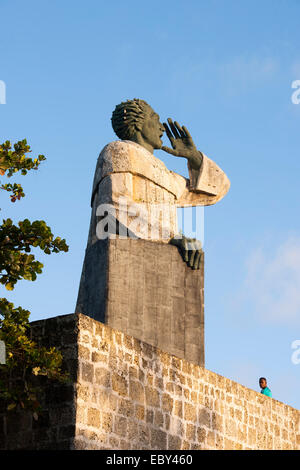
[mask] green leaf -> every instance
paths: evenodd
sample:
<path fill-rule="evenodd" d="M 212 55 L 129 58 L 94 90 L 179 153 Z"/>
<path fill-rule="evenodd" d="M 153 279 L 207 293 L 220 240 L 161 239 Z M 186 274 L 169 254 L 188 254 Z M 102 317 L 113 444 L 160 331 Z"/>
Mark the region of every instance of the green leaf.
<path fill-rule="evenodd" d="M 7 290 L 11 291 L 14 290 L 14 285 L 11 283 L 7 283 L 5 286 Z"/>
<path fill-rule="evenodd" d="M 11 403 L 7 406 L 7 410 L 9 411 L 15 408 L 16 407 L 16 403 Z"/>

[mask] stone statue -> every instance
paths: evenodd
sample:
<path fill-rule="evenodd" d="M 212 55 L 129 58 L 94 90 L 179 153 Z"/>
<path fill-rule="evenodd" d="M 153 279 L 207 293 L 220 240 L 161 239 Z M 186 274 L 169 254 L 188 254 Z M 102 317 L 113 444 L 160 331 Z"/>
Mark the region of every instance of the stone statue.
<path fill-rule="evenodd" d="M 177 207 L 185 207 L 211 205 L 223 198 L 230 186 L 228 178 L 216 164 L 196 148 L 187 129 L 169 118 L 163 125 L 159 117 L 144 100 L 134 99 L 118 104 L 112 115 L 112 126 L 120 140 L 112 142 L 105 146 L 99 156 L 95 171 L 91 201 L 92 209 L 90 227 L 75 311 L 94 318 L 164 351 L 204 367 L 204 257 L 200 242 L 178 234 L 177 217 Z M 161 149 L 177 157 L 187 158 L 189 179 L 169 170 L 162 161 L 153 155 L 154 149 Z M 162 136 L 165 131 L 171 143 L 170 147 L 162 146 Z"/>
<path fill-rule="evenodd" d="M 202 250 L 200 241 L 178 235 L 176 207 L 185 207 L 211 205 L 223 198 L 229 189 L 230 183 L 224 172 L 211 160 L 197 149 L 188 130 L 169 118 L 167 123 L 161 123 L 159 116 L 144 100 L 132 99 L 117 105 L 112 115 L 112 125 L 116 135 L 122 140 L 113 142 L 105 146 L 98 158 L 94 179 L 91 203 L 92 213 L 88 242 L 88 246 L 105 237 L 130 237 L 146 239 L 174 244 L 178 247 L 185 262 L 193 269 L 199 269 Z M 153 149 L 160 149 L 174 156 L 186 158 L 188 162 L 189 180 L 167 169 L 163 162 L 153 155 Z M 165 130 L 173 148 L 162 146 L 161 138 Z"/>

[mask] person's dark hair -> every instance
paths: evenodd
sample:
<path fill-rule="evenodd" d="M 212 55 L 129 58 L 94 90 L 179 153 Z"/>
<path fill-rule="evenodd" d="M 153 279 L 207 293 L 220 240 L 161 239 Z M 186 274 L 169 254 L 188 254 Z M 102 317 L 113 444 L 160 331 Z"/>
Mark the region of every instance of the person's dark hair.
<path fill-rule="evenodd" d="M 143 100 L 134 98 L 133 100 L 128 100 L 117 105 L 114 111 L 113 111 L 111 120 L 113 129 L 117 136 L 122 140 L 130 140 L 135 131 L 142 129 L 143 121 L 147 113 L 149 113 L 149 109 L 153 109 Z"/>
<path fill-rule="evenodd" d="M 260 381 L 265 380 L 267 383 L 267 379 L 264 377 L 260 377 L 259 382 L 262 382 Z"/>

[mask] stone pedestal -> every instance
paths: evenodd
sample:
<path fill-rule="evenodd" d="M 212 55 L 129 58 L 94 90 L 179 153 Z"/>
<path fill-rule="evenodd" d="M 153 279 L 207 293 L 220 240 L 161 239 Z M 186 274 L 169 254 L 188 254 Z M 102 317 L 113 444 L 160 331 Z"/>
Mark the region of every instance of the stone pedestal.
<path fill-rule="evenodd" d="M 192 270 L 182 259 L 176 247 L 169 244 L 138 239 L 107 239 L 98 241 L 87 249 L 76 309 L 76 313 L 82 313 L 171 354 L 195 363 L 204 366 L 204 255 L 199 270 Z"/>

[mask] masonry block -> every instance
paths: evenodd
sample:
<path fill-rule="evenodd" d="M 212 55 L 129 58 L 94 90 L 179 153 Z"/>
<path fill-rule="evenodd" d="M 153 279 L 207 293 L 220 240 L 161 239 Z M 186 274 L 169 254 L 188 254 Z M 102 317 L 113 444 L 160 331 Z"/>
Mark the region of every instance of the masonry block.
<path fill-rule="evenodd" d="M 75 312 L 86 315 L 141 340 L 179 357 L 203 366 L 205 362 L 204 353 L 204 254 L 202 257 L 200 270 L 193 270 L 186 265 L 176 247 L 169 244 L 139 239 L 107 239 L 98 241 L 86 249 L 84 268 Z"/>

